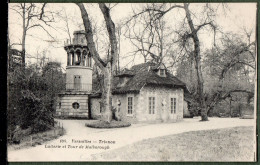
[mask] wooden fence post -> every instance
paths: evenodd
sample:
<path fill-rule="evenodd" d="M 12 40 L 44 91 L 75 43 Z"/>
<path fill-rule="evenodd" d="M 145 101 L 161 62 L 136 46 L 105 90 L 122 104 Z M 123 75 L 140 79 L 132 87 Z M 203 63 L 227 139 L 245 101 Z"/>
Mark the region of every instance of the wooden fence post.
<path fill-rule="evenodd" d="M 30 135 L 30 139 L 31 145 L 32 147 L 32 135 Z"/>

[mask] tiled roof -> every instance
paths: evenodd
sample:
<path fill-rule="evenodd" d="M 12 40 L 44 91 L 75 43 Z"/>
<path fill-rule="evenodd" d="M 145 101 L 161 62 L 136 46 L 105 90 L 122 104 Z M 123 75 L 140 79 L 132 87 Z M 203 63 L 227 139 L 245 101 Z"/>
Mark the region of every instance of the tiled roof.
<path fill-rule="evenodd" d="M 114 94 L 125 93 L 138 93 L 143 86 L 146 85 L 154 85 L 172 87 L 180 87 L 184 89 L 186 89 L 186 85 L 176 77 L 166 71 L 166 77 L 162 77 L 157 74 L 154 70 L 154 68 L 157 68 L 157 64 L 150 62 L 146 62 L 148 63 L 144 63 L 137 65 L 133 66 L 129 71 L 128 69 L 117 75 L 114 79 L 114 87 L 113 92 Z M 93 90 L 96 93 L 100 92 L 100 86 L 96 85 L 98 84 L 96 79 L 94 80 L 93 78 Z M 123 77 L 127 77 L 128 81 L 122 86 L 121 84 L 120 86 L 120 81 Z"/>

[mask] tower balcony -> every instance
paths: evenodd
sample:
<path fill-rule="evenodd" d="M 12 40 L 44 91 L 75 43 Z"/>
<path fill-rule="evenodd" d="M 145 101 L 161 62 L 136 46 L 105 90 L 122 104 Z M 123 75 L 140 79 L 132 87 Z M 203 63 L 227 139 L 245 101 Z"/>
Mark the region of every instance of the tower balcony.
<path fill-rule="evenodd" d="M 79 45 L 85 47 L 87 46 L 87 43 L 85 41 L 77 40 L 73 40 L 72 44 L 69 40 L 65 41 L 64 42 L 64 47 L 71 47 Z"/>
<path fill-rule="evenodd" d="M 91 92 L 92 90 L 92 84 L 84 83 L 66 83 L 66 91 L 73 91 L 82 92 L 80 91 L 85 92 Z"/>

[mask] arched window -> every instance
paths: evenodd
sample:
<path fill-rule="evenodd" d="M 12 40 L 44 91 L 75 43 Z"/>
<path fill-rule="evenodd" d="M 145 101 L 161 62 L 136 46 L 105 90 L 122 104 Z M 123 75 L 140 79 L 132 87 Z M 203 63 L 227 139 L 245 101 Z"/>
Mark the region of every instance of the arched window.
<path fill-rule="evenodd" d="M 78 102 L 74 102 L 72 105 L 73 108 L 75 109 L 79 109 L 80 106 Z"/>
<path fill-rule="evenodd" d="M 75 59 L 76 57 L 75 61 L 75 65 L 80 65 L 81 61 L 81 54 L 80 50 L 77 50 L 75 54 L 76 54 L 76 55 Z"/>

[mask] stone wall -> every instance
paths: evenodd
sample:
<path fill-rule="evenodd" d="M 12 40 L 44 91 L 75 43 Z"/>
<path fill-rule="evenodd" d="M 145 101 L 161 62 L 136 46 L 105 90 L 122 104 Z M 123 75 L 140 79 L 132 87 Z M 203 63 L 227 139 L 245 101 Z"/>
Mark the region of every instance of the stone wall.
<path fill-rule="evenodd" d="M 139 121 L 163 121 L 165 122 L 170 121 L 175 122 L 183 119 L 183 104 L 184 98 L 183 93 L 183 89 L 179 88 L 173 89 L 174 88 L 156 87 L 151 87 L 147 86 L 143 88 L 142 88 L 140 92 L 139 100 L 140 104 L 138 106 L 136 114 L 138 122 Z M 155 114 L 149 114 L 149 97 L 155 97 Z M 171 114 L 170 101 L 171 103 L 170 98 L 176 98 L 176 112 L 175 114 Z M 163 100 L 164 101 L 164 105 L 162 105 Z"/>
<path fill-rule="evenodd" d="M 100 107 L 101 98 L 90 98 L 91 115 L 92 118 L 95 119 L 99 119 L 101 118 Z"/>
<path fill-rule="evenodd" d="M 187 101 L 184 101 L 183 106 L 183 113 L 184 117 L 190 117 L 190 113 L 188 109 L 188 105 Z"/>
<path fill-rule="evenodd" d="M 119 99 L 121 103 L 120 108 L 119 114 L 121 118 L 121 120 L 126 121 L 133 123 L 135 123 L 137 122 L 136 117 L 136 113 L 139 102 L 138 104 L 138 94 L 120 94 L 118 95 L 114 95 L 112 101 L 113 107 L 118 108 L 117 103 Z M 132 97 L 133 99 L 133 105 L 132 114 L 128 114 L 128 97 Z"/>
<path fill-rule="evenodd" d="M 59 97 L 59 102 L 57 103 L 56 110 L 56 114 L 57 116 L 68 117 L 84 117 L 88 118 L 88 95 L 64 95 Z M 74 109 L 72 105 L 75 102 L 79 103 L 79 107 L 78 109 Z"/>
<path fill-rule="evenodd" d="M 92 84 L 92 68 L 84 66 L 67 66 L 66 71 L 66 83 L 69 84 L 74 84 L 74 76 L 77 75 L 81 76 L 81 83 L 88 84 Z M 91 86 L 90 90 L 92 88 Z"/>
<path fill-rule="evenodd" d="M 121 103 L 120 107 L 119 114 L 119 115 L 123 121 L 128 121 L 132 123 L 135 123 L 136 121 L 136 110 L 138 103 L 137 104 L 138 98 L 138 94 L 122 94 L 118 95 L 113 95 L 112 101 L 112 105 L 114 108 L 118 108 L 117 103 L 119 99 Z M 91 98 L 90 103 L 91 101 L 91 115 L 93 119 L 99 119 L 101 118 L 100 107 L 101 98 Z M 133 97 L 133 114 L 129 115 L 128 112 L 128 108 L 127 97 Z"/>
<path fill-rule="evenodd" d="M 183 89 L 179 88 L 173 89 L 174 88 L 154 87 L 145 87 L 141 89 L 140 94 L 123 94 L 113 95 L 112 103 L 113 107 L 117 107 L 117 103 L 119 99 L 121 103 L 119 115 L 123 121 L 128 121 L 132 123 L 141 122 L 176 122 L 183 119 L 183 111 L 184 107 L 183 106 L 184 102 Z M 100 104 L 101 98 L 91 98 L 91 114 L 94 119 L 100 119 L 101 114 L 100 111 Z M 155 97 L 155 114 L 149 114 L 149 97 Z M 171 115 L 170 102 L 170 98 L 176 98 L 176 113 Z M 133 97 L 133 114 L 128 114 L 128 97 Z M 162 105 L 163 100 L 165 103 L 164 108 Z"/>

